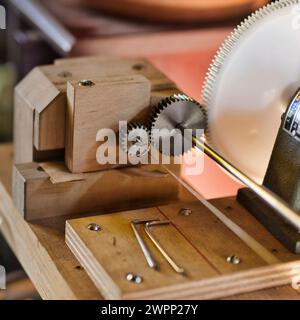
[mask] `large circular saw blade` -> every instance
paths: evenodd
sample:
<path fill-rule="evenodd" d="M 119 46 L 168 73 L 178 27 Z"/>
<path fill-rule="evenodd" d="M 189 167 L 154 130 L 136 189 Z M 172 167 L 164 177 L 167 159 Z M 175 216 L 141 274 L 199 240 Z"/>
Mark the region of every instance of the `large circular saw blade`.
<path fill-rule="evenodd" d="M 208 72 L 202 94 L 204 104 L 208 111 L 208 130 L 207 139 L 224 157 L 259 183 L 263 180 L 278 130 L 280 125 L 281 117 L 296 89 L 300 87 L 300 0 L 281 0 L 268 5 L 254 13 L 235 29 L 219 50 Z"/>

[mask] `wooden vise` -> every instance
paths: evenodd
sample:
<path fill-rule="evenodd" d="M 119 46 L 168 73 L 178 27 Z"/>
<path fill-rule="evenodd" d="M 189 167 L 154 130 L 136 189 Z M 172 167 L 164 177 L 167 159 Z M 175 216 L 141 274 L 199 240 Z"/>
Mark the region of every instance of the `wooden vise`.
<path fill-rule="evenodd" d="M 134 121 L 143 121 L 148 117 L 153 105 L 166 96 L 178 92 L 175 84 L 146 60 L 142 59 L 129 59 L 94 57 L 58 60 L 52 65 L 38 67 L 31 71 L 24 80 L 19 83 L 15 90 L 14 130 L 15 160 L 13 188 L 15 204 L 26 220 L 32 220 L 59 215 L 106 212 L 152 206 L 178 199 L 179 185 L 162 167 L 148 165 L 135 168 L 121 168 L 111 165 L 100 165 L 96 160 L 96 152 L 99 144 L 96 140 L 97 131 L 102 128 L 109 128 L 118 131 L 118 120 Z M 177 165 L 174 170 L 181 170 Z"/>

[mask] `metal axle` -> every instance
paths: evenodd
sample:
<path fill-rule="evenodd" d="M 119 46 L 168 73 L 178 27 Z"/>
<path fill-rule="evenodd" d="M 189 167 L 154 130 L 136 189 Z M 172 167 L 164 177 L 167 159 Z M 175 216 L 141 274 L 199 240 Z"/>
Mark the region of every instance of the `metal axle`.
<path fill-rule="evenodd" d="M 193 141 L 196 147 L 201 150 L 223 168 L 230 173 L 240 181 L 247 186 L 261 198 L 267 203 L 284 219 L 298 230 L 300 230 L 300 216 L 293 210 L 289 206 L 289 205 L 275 194 L 263 186 L 258 184 L 231 164 L 209 146 L 208 146 L 204 140 L 205 139 L 201 140 L 193 136 Z M 186 128 L 180 127 L 184 130 Z"/>

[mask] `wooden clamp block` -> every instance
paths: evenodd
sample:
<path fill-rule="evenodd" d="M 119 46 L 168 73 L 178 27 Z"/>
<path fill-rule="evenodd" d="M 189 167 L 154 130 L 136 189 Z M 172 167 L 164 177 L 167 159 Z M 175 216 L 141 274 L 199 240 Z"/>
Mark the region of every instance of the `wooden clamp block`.
<path fill-rule="evenodd" d="M 13 197 L 15 205 L 24 218 L 28 221 L 51 217 L 76 214 L 93 213 L 100 213 L 144 207 L 148 207 L 161 203 L 167 203 L 178 199 L 179 195 L 179 185 L 161 166 L 149 166 L 129 168 L 114 170 L 101 171 L 93 173 L 87 173 L 75 176 L 69 173 L 62 163 L 46 164 L 48 165 L 34 163 L 14 165 L 13 178 Z M 41 168 L 45 166 L 46 172 Z"/>
<path fill-rule="evenodd" d="M 66 97 L 62 93 L 51 81 L 40 68 L 35 68 L 15 89 L 14 122 L 14 133 L 15 163 L 22 163 L 30 162 L 34 160 L 41 160 L 43 156 L 43 151 L 63 149 L 65 142 L 65 135 L 64 131 L 65 125 L 65 113 Z"/>
<path fill-rule="evenodd" d="M 56 150 L 65 149 L 66 98 L 67 82 L 72 82 L 90 78 L 117 77 L 136 75 L 142 75 L 148 79 L 151 83 L 151 90 L 154 92 L 162 90 L 176 88 L 175 84 L 145 59 L 134 59 L 94 57 L 92 58 L 76 59 L 66 60 L 56 65 L 50 65 L 38 67 L 33 70 L 16 86 L 15 91 L 14 133 L 15 141 L 15 163 L 26 163 L 55 157 L 61 154 Z"/>
<path fill-rule="evenodd" d="M 110 168 L 116 165 L 100 165 L 96 159 L 97 148 L 104 142 L 97 142 L 96 139 L 98 130 L 103 129 L 111 129 L 118 133 L 119 129 L 119 121 L 146 121 L 151 111 L 150 104 L 151 82 L 141 75 L 131 75 L 133 76 L 113 77 L 107 77 L 95 79 L 91 79 L 94 83 L 90 86 L 82 86 L 78 82 L 68 83 L 67 94 L 68 103 L 67 116 L 65 162 L 70 171 L 76 173 L 97 171 Z"/>

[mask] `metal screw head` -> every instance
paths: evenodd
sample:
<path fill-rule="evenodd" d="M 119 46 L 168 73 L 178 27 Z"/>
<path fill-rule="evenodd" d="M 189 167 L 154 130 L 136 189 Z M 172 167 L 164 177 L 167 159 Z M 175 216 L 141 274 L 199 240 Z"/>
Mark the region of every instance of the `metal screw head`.
<path fill-rule="evenodd" d="M 102 229 L 100 225 L 96 223 L 92 223 L 88 225 L 88 229 L 92 231 L 96 231 L 97 232 L 102 230 Z"/>
<path fill-rule="evenodd" d="M 141 276 L 130 273 L 129 273 L 127 274 L 126 275 L 126 280 L 130 282 L 132 282 L 136 284 L 138 284 L 142 283 L 143 279 Z"/>
<path fill-rule="evenodd" d="M 182 208 L 181 210 L 180 208 L 179 214 L 185 216 L 190 216 L 192 214 L 192 210 L 188 208 Z"/>
<path fill-rule="evenodd" d="M 239 257 L 235 255 L 230 255 L 232 256 L 228 256 L 226 260 L 227 262 L 232 264 L 237 265 L 241 263 L 241 261 L 240 257 Z"/>
<path fill-rule="evenodd" d="M 81 86 L 90 87 L 91 87 L 95 85 L 95 83 L 93 81 L 89 80 L 82 80 L 77 83 Z"/>

